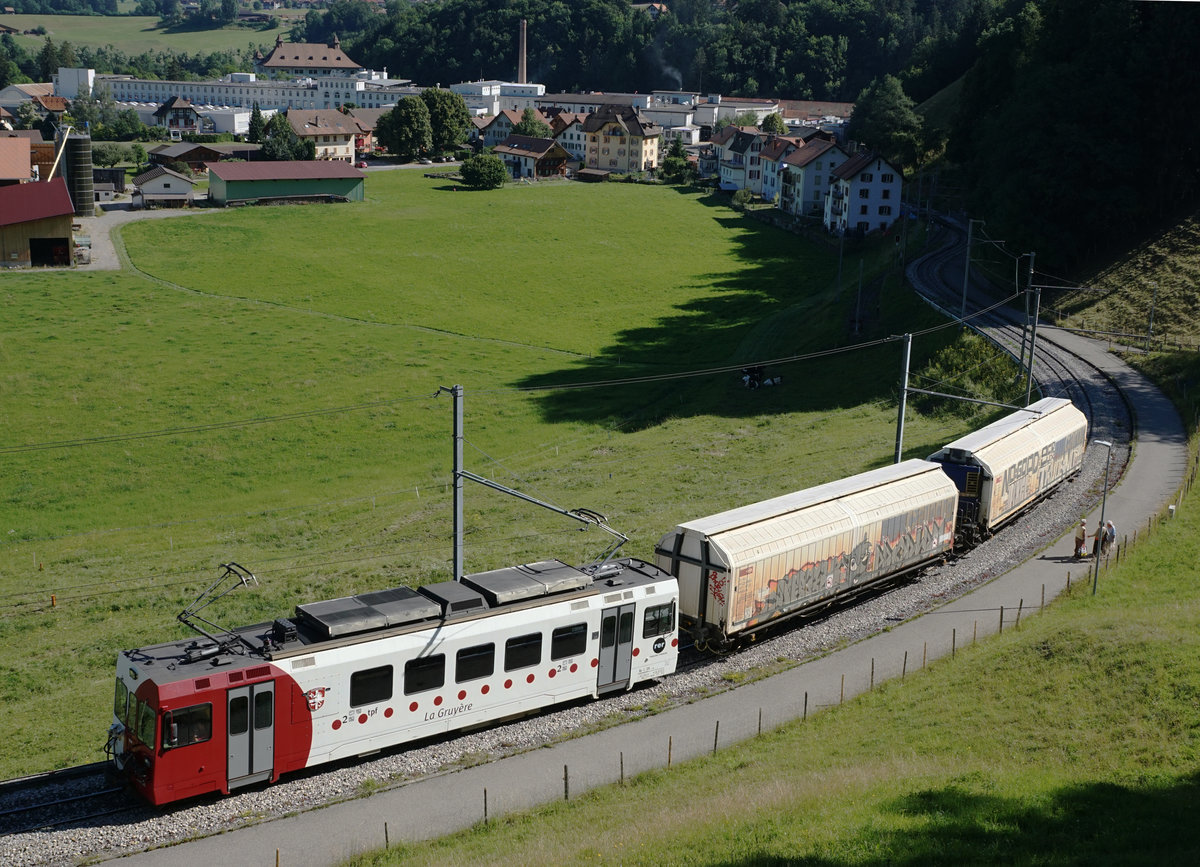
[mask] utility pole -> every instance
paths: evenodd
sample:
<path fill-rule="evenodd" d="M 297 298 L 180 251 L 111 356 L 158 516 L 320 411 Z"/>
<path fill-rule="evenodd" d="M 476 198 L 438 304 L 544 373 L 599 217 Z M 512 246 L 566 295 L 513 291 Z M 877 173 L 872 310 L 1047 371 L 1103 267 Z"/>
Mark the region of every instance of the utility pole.
<path fill-rule="evenodd" d="M 1035 296 L 1035 303 L 1030 335 L 1029 363 L 1025 404 L 1030 405 L 1033 379 L 1034 353 L 1036 341 L 1037 318 L 1040 312 L 1040 287 L 1032 287 L 1032 282 L 1034 270 L 1035 253 L 1031 252 L 1030 257 L 1029 276 L 1027 287 L 1027 294 L 1030 287 L 1034 288 Z"/>
<path fill-rule="evenodd" d="M 960 318 L 965 329 L 966 308 L 967 296 L 970 274 L 971 254 L 971 250 L 973 235 L 973 228 L 975 224 L 985 225 L 984 221 L 980 220 L 969 219 L 963 282 Z"/>
<path fill-rule="evenodd" d="M 858 334 L 860 330 L 860 320 L 861 300 L 864 260 L 860 259 L 858 287 L 856 302 L 855 323 L 855 334 Z"/>
<path fill-rule="evenodd" d="M 463 454 L 464 431 L 463 414 L 463 386 L 454 384 L 449 390 L 453 403 L 453 580 L 458 582 L 464 573 L 464 559 Z"/>
<path fill-rule="evenodd" d="M 900 392 L 894 463 L 899 464 L 901 460 L 903 445 L 904 424 L 908 386 L 908 381 L 912 334 L 907 332 L 904 336 L 904 343 L 902 373 L 902 386 Z"/>

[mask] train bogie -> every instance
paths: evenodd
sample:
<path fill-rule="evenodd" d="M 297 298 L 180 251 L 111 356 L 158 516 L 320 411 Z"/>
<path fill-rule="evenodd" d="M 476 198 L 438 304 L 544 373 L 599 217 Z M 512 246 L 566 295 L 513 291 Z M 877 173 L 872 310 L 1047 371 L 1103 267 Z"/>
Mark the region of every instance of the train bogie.
<path fill-rule="evenodd" d="M 554 561 L 484 573 L 414 591 L 402 588 L 298 606 L 293 617 L 236 631 L 237 643 L 209 648 L 191 640 L 125 652 L 119 656 L 114 732 L 115 758 L 147 801 L 158 804 L 213 791 L 227 792 L 249 784 L 276 780 L 281 773 L 372 752 L 461 728 L 480 726 L 571 700 L 593 697 L 670 674 L 677 663 L 677 581 L 639 560 L 622 560 L 589 574 Z"/>
<path fill-rule="evenodd" d="M 952 549 L 957 496 L 955 487 L 936 464 L 911 460 L 679 525 L 663 537 L 656 548 L 657 564 L 679 578 L 681 623 L 695 635 L 698 643 L 725 643 L 786 617 L 802 614 L 943 556 Z"/>
<path fill-rule="evenodd" d="M 969 544 L 985 538 L 1040 498 L 1044 497 L 1081 468 L 1087 441 L 1087 422 L 1085 416 L 1066 398 L 1045 398 L 949 444 L 930 456 L 929 460 L 940 464 L 960 491 L 959 524 L 962 541 Z"/>

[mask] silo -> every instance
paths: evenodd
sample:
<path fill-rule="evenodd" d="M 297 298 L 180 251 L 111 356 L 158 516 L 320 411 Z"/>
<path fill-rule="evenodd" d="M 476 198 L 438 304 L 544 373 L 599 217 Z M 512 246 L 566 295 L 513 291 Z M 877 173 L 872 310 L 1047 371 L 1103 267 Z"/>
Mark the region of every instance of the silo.
<path fill-rule="evenodd" d="M 70 194 L 76 215 L 90 217 L 95 215 L 95 200 L 93 178 L 92 150 L 90 136 L 73 133 L 67 136 L 66 161 L 66 177 Z"/>

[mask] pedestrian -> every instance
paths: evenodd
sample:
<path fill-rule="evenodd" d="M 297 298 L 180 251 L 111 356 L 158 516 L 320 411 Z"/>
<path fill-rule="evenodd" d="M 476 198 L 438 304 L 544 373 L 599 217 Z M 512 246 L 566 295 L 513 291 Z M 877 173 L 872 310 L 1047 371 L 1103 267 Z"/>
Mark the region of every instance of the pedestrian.
<path fill-rule="evenodd" d="M 1079 559 L 1086 556 L 1086 545 L 1087 535 L 1086 520 L 1081 520 L 1076 532 L 1074 542 L 1074 558 Z"/>
<path fill-rule="evenodd" d="M 1115 527 L 1112 521 L 1106 521 L 1105 526 L 1105 534 L 1102 548 L 1104 556 L 1110 556 L 1115 546 L 1115 537 L 1116 539 Z"/>
<path fill-rule="evenodd" d="M 1106 537 L 1106 530 L 1104 526 L 1098 523 L 1094 536 L 1093 549 L 1093 556 L 1098 559 L 1101 555 L 1102 551 L 1102 546 Z"/>

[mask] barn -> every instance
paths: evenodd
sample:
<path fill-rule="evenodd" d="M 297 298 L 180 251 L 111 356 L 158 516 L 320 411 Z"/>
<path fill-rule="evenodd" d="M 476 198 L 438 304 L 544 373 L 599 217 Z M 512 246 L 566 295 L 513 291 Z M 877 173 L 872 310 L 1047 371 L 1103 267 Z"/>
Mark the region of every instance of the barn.
<path fill-rule="evenodd" d="M 4 267 L 71 266 L 73 243 L 72 228 L 74 210 L 65 180 L 60 177 L 46 182 L 34 182 L 0 187 L 0 262 Z"/>
<path fill-rule="evenodd" d="M 229 162 L 209 164 L 209 200 L 220 206 L 258 202 L 299 201 L 364 201 L 364 175 L 347 162 L 336 160 L 323 161 L 268 161 L 237 163 Z"/>

